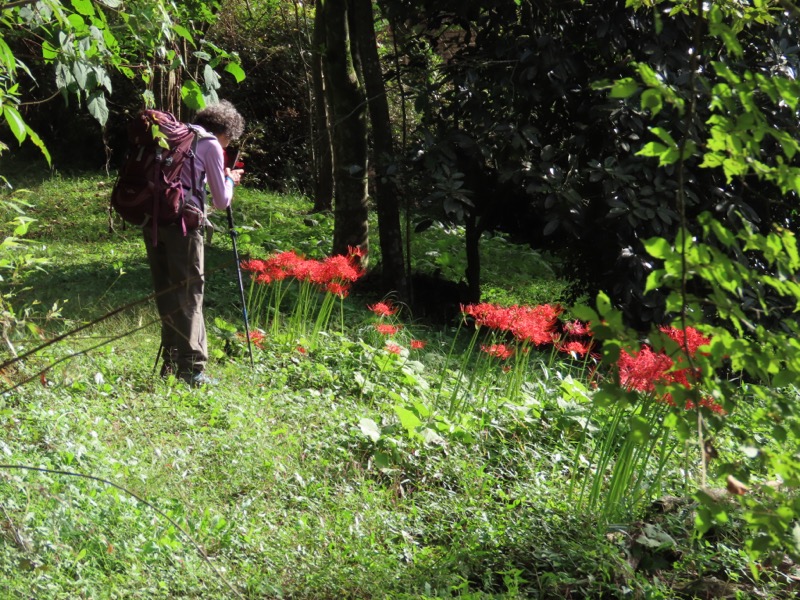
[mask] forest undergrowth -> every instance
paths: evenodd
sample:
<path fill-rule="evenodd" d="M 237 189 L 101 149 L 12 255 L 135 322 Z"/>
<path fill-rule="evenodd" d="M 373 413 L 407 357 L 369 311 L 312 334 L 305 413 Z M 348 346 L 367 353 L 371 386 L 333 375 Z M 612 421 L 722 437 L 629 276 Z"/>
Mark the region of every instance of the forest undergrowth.
<path fill-rule="evenodd" d="M 664 353 L 670 342 L 691 336 L 693 351 L 702 352 L 710 341 L 695 329 L 664 329 L 666 341 L 624 351 L 616 374 L 597 363 L 589 324 L 574 317 L 566 303 L 569 286 L 553 257 L 511 245 L 500 236 L 483 240 L 485 304 L 465 306 L 449 324 L 427 322 L 391 297 L 376 297 L 357 283 L 362 274 L 348 259 L 329 260 L 332 217 L 306 214 L 311 204 L 299 196 L 278 196 L 241 188 L 235 204 L 247 290 L 254 365 L 249 362 L 230 240 L 220 214 L 207 251 L 207 320 L 216 386 L 194 390 L 177 381 L 154 376 L 158 331 L 140 233 L 107 218 L 108 177 L 54 176 L 13 190 L 3 204 L 6 237 L 25 220 L 16 249 L 3 255 L 4 335 L 0 433 L 0 595 L 17 598 L 793 598 L 800 582 L 798 566 L 784 554 L 756 562 L 746 550 L 747 531 L 736 510 L 742 489 L 709 485 L 727 514 L 698 535 L 695 492 L 703 465 L 713 474 L 713 455 L 731 451 L 725 435 L 713 440 L 705 457 L 666 426 L 675 411 L 704 410 L 747 427 L 747 411 L 727 414 L 721 404 L 677 405 L 651 385 L 661 377 L 680 387 L 686 365 Z M 414 267 L 455 276 L 463 265 L 457 231 L 434 227 L 413 240 Z M 631 399 L 624 410 L 604 404 L 596 384 L 617 376 Z"/>

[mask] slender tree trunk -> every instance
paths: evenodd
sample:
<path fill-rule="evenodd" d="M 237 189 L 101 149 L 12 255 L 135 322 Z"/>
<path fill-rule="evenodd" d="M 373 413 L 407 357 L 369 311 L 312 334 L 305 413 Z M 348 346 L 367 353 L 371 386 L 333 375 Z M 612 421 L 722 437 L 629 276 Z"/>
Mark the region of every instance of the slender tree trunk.
<path fill-rule="evenodd" d="M 466 255 L 467 263 L 466 270 L 466 274 L 468 289 L 469 302 L 476 303 L 480 302 L 480 274 L 481 270 L 480 259 L 480 240 L 482 231 L 477 217 L 473 215 L 467 215 L 465 219 Z"/>
<path fill-rule="evenodd" d="M 395 159 L 387 95 L 377 49 L 372 2 L 368 0 L 350 0 L 354 27 L 353 36 L 357 43 L 364 83 L 366 90 L 373 143 L 374 187 L 377 210 L 384 283 L 399 294 L 402 299 L 407 299 L 407 290 L 398 199 L 390 171 Z"/>
<path fill-rule="evenodd" d="M 332 123 L 331 134 L 333 153 L 335 195 L 334 200 L 334 229 L 333 250 L 334 254 L 346 254 L 349 246 L 357 247 L 366 252 L 368 247 L 367 156 L 366 98 L 355 71 L 350 50 L 350 38 L 346 0 L 320 0 L 321 11 L 317 13 L 316 19 L 323 19 L 325 31 L 325 51 L 323 57 L 323 72 L 325 76 L 326 90 Z"/>
<path fill-rule="evenodd" d="M 324 19 L 315 18 L 313 33 L 311 68 L 312 76 L 313 102 L 313 125 L 312 129 L 314 156 L 314 212 L 319 212 L 331 210 L 333 203 L 333 169 L 331 139 L 329 130 L 322 62 L 325 43 Z M 316 0 L 316 7 L 318 16 L 322 11 L 321 0 Z"/>

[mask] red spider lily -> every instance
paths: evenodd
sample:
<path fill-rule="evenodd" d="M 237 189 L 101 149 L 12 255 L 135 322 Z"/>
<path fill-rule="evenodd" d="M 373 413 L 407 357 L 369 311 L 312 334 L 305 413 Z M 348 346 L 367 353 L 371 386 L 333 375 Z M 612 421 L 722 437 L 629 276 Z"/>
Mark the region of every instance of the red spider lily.
<path fill-rule="evenodd" d="M 698 348 L 711 343 L 711 339 L 702 335 L 699 331 L 691 327 L 686 327 L 685 331 L 670 326 L 660 327 L 660 331 L 666 335 L 675 342 L 688 351 L 689 356 L 694 356 L 697 352 Z"/>
<path fill-rule="evenodd" d="M 412 341 L 411 339 L 410 345 L 411 349 L 419 350 L 424 349 L 427 344 L 428 343 L 422 340 L 413 339 Z"/>
<path fill-rule="evenodd" d="M 381 324 L 375 324 L 375 328 L 380 334 L 385 335 L 393 335 L 397 333 L 402 327 L 398 325 L 387 324 L 383 323 Z"/>
<path fill-rule="evenodd" d="M 501 360 L 506 360 L 512 356 L 514 352 L 513 348 L 509 347 L 504 344 L 493 344 L 489 346 L 481 345 L 481 350 L 486 353 Z"/>
<path fill-rule="evenodd" d="M 575 340 L 573 340 L 559 346 L 558 349 L 565 353 L 575 354 L 579 356 L 583 356 L 587 354 L 591 348 L 592 342 L 582 342 Z"/>
<path fill-rule="evenodd" d="M 318 275 L 320 271 L 319 263 L 312 259 L 303 259 L 297 260 L 288 266 L 287 270 L 290 275 L 299 281 L 319 282 L 322 278 Z"/>
<path fill-rule="evenodd" d="M 276 265 L 286 270 L 291 271 L 297 264 L 306 260 L 305 258 L 293 251 L 284 251 L 272 256 L 269 260 Z"/>
<path fill-rule="evenodd" d="M 341 255 L 335 255 L 325 259 L 322 264 L 323 277 L 328 281 L 336 280 L 353 282 L 360 278 L 363 273 L 362 269 L 351 262 L 348 257 Z"/>
<path fill-rule="evenodd" d="M 708 397 L 704 397 L 699 401 L 699 406 L 706 408 L 715 413 L 723 416 L 727 414 L 727 412 L 719 403 L 715 402 L 712 398 Z M 686 402 L 685 410 L 692 410 L 696 408 L 695 403 L 690 400 Z"/>
<path fill-rule="evenodd" d="M 564 329 L 569 335 L 576 336 L 581 336 L 592 335 L 588 324 L 582 322 L 577 320 L 567 322 L 563 324 Z"/>
<path fill-rule="evenodd" d="M 555 328 L 558 317 L 562 310 L 559 306 L 545 304 L 532 307 L 516 307 L 515 318 L 511 331 L 518 340 L 530 342 L 536 345 L 540 345 L 553 342 L 555 338 Z"/>
<path fill-rule="evenodd" d="M 312 283 L 320 286 L 342 297 L 346 296 L 348 289 L 345 284 L 355 281 L 363 275 L 363 270 L 351 262 L 348 257 L 337 255 L 321 260 L 307 259 L 293 251 L 283 251 L 265 260 L 256 260 L 244 261 L 240 264 L 243 269 L 254 273 L 257 282 L 266 284 L 292 277 L 299 281 Z M 332 283 L 339 283 L 342 287 L 337 286 L 327 287 Z"/>
<path fill-rule="evenodd" d="M 240 266 L 242 270 L 255 273 L 262 273 L 266 271 L 268 262 L 260 259 L 241 260 Z"/>
<path fill-rule="evenodd" d="M 461 305 L 461 310 L 464 315 L 472 317 L 477 327 L 486 327 L 494 330 L 507 331 L 511 328 L 514 318 L 514 309 L 487 303 L 479 303 L 481 304 Z"/>
<path fill-rule="evenodd" d="M 376 315 L 382 317 L 386 317 L 391 316 L 395 314 L 399 311 L 399 307 L 395 307 L 389 302 L 378 302 L 372 305 L 367 305 L 367 308 Z"/>
<path fill-rule="evenodd" d="M 264 333 L 258 330 L 254 330 L 249 333 L 250 341 L 258 348 L 263 350 L 263 344 L 265 337 Z M 238 336 L 242 341 L 246 340 L 246 336 L 239 332 Z"/>
<path fill-rule="evenodd" d="M 297 351 L 302 354 L 307 354 L 307 349 L 302 346 L 297 346 Z"/>
<path fill-rule="evenodd" d="M 385 344 L 385 350 L 391 353 L 396 355 L 400 355 L 402 351 L 402 347 L 397 344 L 389 342 Z"/>
<path fill-rule="evenodd" d="M 643 346 L 640 351 L 632 355 L 625 351 L 621 352 L 618 364 L 621 384 L 628 389 L 649 393 L 654 391 L 656 384 L 678 384 L 686 388 L 691 388 L 694 382 L 690 380 L 691 370 L 687 368 L 683 369 L 673 369 L 675 362 L 663 352 L 657 353 L 647 346 Z M 717 414 L 723 415 L 728 414 L 723 407 L 710 398 L 700 399 L 699 406 L 704 407 Z M 671 406 L 675 406 L 674 400 L 670 394 L 666 394 L 661 400 Z M 696 408 L 695 402 L 687 401 L 685 408 L 689 410 Z"/>
<path fill-rule="evenodd" d="M 348 246 L 347 251 L 347 259 L 353 267 L 361 269 L 361 265 L 365 264 L 365 258 L 367 254 L 367 250 L 360 247 L 356 247 Z"/>
<path fill-rule="evenodd" d="M 330 293 L 337 296 L 341 299 L 346 298 L 349 294 L 350 289 L 348 285 L 336 282 L 328 282 L 324 287 L 326 292 Z"/>
<path fill-rule="evenodd" d="M 667 371 L 674 365 L 673 360 L 664 353 L 656 353 L 648 346 L 644 346 L 633 355 L 624 350 L 620 354 L 618 365 L 621 385 L 630 390 L 635 390 L 643 392 L 654 392 L 656 383 L 665 383 Z"/>

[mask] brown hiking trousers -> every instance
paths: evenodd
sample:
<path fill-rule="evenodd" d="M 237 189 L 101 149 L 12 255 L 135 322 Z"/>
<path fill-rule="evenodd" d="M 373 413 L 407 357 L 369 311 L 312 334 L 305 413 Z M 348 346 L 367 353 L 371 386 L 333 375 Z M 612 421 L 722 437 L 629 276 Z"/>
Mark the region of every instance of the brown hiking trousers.
<path fill-rule="evenodd" d="M 178 225 L 160 226 L 157 233 L 157 245 L 153 245 L 152 228 L 146 224 L 142 230 L 154 287 L 157 307 L 161 320 L 161 340 L 166 368 L 181 374 L 203 371 L 208 358 L 206 334 L 203 312 L 204 280 L 204 242 L 201 229 L 186 232 Z"/>

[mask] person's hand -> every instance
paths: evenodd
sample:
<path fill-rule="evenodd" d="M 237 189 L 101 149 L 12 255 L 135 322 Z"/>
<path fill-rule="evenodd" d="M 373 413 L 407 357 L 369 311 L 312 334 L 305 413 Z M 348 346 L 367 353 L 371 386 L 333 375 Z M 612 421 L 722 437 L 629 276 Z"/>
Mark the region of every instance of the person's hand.
<path fill-rule="evenodd" d="M 238 185 L 242 176 L 244 172 L 242 169 L 235 169 L 225 168 L 225 177 L 229 178 L 233 181 L 234 185 Z"/>

